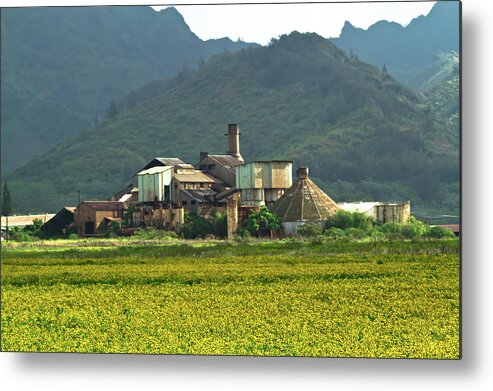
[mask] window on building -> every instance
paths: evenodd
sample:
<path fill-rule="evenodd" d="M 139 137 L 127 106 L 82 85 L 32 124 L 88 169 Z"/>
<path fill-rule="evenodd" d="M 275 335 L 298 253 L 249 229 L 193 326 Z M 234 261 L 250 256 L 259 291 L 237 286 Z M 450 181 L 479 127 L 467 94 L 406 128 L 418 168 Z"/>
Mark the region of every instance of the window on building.
<path fill-rule="evenodd" d="M 191 200 L 191 205 L 196 205 L 196 200 Z"/>
<path fill-rule="evenodd" d="M 187 205 L 187 201 L 185 200 L 186 201 L 182 201 L 182 205 L 185 206 Z"/>
<path fill-rule="evenodd" d="M 200 183 L 200 188 L 204 188 L 205 184 L 204 183 Z"/>

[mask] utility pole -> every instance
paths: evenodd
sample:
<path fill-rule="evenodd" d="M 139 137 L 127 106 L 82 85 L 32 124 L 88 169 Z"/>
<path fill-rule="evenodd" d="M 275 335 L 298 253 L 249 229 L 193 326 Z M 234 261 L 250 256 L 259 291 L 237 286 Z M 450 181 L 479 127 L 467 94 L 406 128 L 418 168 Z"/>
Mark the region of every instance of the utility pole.
<path fill-rule="evenodd" d="M 77 202 L 77 206 L 79 206 L 80 202 L 80 189 L 77 191 L 78 195 Z"/>

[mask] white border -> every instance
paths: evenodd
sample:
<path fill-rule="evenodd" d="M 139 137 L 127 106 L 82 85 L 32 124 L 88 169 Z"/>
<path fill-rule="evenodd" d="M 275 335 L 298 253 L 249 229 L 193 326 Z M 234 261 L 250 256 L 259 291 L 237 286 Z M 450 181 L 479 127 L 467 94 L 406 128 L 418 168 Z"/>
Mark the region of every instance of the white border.
<path fill-rule="evenodd" d="M 493 37 L 492 30 L 490 2 L 475 0 L 463 0 L 463 273 L 463 359 L 459 361 L 272 358 L 164 356 L 54 354 L 26 354 L 0 353 L 0 388 L 8 390 L 122 390 L 163 389 L 196 390 L 221 389 L 269 390 L 283 389 L 293 390 L 318 388 L 340 390 L 448 390 L 487 390 L 493 383 L 493 324 L 492 320 L 493 306 L 493 261 L 491 243 L 491 221 L 489 205 L 491 192 L 492 144 L 493 130 L 491 123 L 492 58 L 491 41 Z M 47 1 L 4 1 L 1 6 L 25 4 L 47 4 Z M 50 4 L 72 4 L 67 1 L 51 1 Z M 78 5 L 98 3 L 79 0 Z M 130 4 L 144 4 L 146 1 L 131 1 Z M 104 4 L 126 3 L 120 0 Z"/>

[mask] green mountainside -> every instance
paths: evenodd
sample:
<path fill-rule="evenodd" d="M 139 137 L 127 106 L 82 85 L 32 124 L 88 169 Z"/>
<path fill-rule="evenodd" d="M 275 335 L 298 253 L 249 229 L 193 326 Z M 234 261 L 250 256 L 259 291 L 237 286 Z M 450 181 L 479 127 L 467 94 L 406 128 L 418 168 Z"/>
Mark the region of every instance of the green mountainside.
<path fill-rule="evenodd" d="M 446 134 L 452 144 L 459 146 L 460 121 L 459 110 L 460 112 L 459 82 L 459 70 L 456 66 L 453 71 L 442 80 L 431 84 L 422 90 L 425 101 L 432 109 L 436 117 L 436 120 L 442 122 L 446 131 Z"/>
<path fill-rule="evenodd" d="M 419 98 L 429 107 L 436 120 L 442 123 L 444 134 L 452 144 L 459 147 L 460 120 L 459 73 L 459 61 L 460 5 L 458 1 L 438 1 L 427 15 L 418 17 L 405 26 L 386 21 L 380 21 L 365 30 L 357 28 L 346 22 L 339 38 L 330 39 L 335 45 L 364 61 L 386 69 L 399 82 L 416 92 Z"/>
<path fill-rule="evenodd" d="M 451 51 L 446 53 L 440 52 L 436 54 L 428 65 L 410 74 L 406 80 L 400 81 L 403 84 L 409 86 L 412 90 L 422 94 L 430 89 L 444 80 L 449 78 L 452 74 L 456 73 L 459 67 L 459 57 L 458 53 L 454 51 Z M 457 91 L 459 89 L 457 84 Z"/>
<path fill-rule="evenodd" d="M 226 50 L 232 51 L 253 45 L 226 39 L 202 41 L 189 28 L 180 14 L 173 7 L 157 12 L 147 6 L 119 6 L 115 7 L 75 7 L 3 8 L 1 12 L 1 82 L 2 175 L 10 172 L 45 152 L 53 145 L 69 138 L 103 120 L 110 100 L 119 99 L 132 90 L 154 80 L 168 78 L 177 74 L 181 69 L 194 68 L 201 60 Z"/>
<path fill-rule="evenodd" d="M 184 73 L 153 91 L 147 100 L 133 103 L 114 117 L 64 143 L 56 146 L 7 178 L 11 191 L 15 212 L 54 211 L 65 205 L 74 205 L 79 188 L 83 199 L 103 199 L 127 185 L 136 172 L 155 156 L 179 157 L 196 164 L 200 151 L 225 152 L 227 141 L 224 135 L 228 123 L 238 122 L 241 129 L 241 152 L 246 160 L 263 159 L 293 159 L 296 165 L 305 164 L 310 167 L 311 176 L 335 201 L 370 200 L 411 200 L 414 208 L 454 213 L 458 210 L 458 189 L 459 173 L 458 150 L 445 135 L 442 123 L 430 112 L 430 107 L 418 99 L 415 94 L 395 81 L 386 71 L 347 56 L 330 42 L 315 34 L 302 34 L 294 32 L 266 46 L 215 55 L 197 70 Z"/>
<path fill-rule="evenodd" d="M 416 74 L 421 73 L 433 63 L 434 59 L 438 53 L 459 52 L 460 6 L 459 1 L 438 1 L 427 15 L 413 19 L 407 26 L 402 26 L 398 23 L 386 21 L 380 21 L 370 27 L 366 30 L 354 27 L 351 23 L 346 22 L 339 37 L 331 39 L 334 44 L 348 53 L 352 52 L 362 60 L 380 67 L 386 66 L 390 74 L 403 84 L 416 91 L 420 89 L 421 85 L 416 83 Z"/>

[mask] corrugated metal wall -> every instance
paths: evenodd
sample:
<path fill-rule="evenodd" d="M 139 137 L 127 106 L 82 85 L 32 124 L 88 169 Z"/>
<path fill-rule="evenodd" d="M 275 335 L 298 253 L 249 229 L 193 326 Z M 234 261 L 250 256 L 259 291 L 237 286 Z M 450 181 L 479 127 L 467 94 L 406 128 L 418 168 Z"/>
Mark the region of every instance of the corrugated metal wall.
<path fill-rule="evenodd" d="M 165 196 L 165 186 L 171 186 L 172 172 L 172 167 L 166 170 L 161 172 L 151 173 L 147 173 L 143 172 L 138 174 L 139 202 L 152 202 L 156 199 L 159 201 L 166 201 Z"/>
<path fill-rule="evenodd" d="M 292 186 L 292 162 L 272 161 L 270 162 L 250 162 L 236 167 L 236 187 L 239 189 L 286 189 Z"/>

